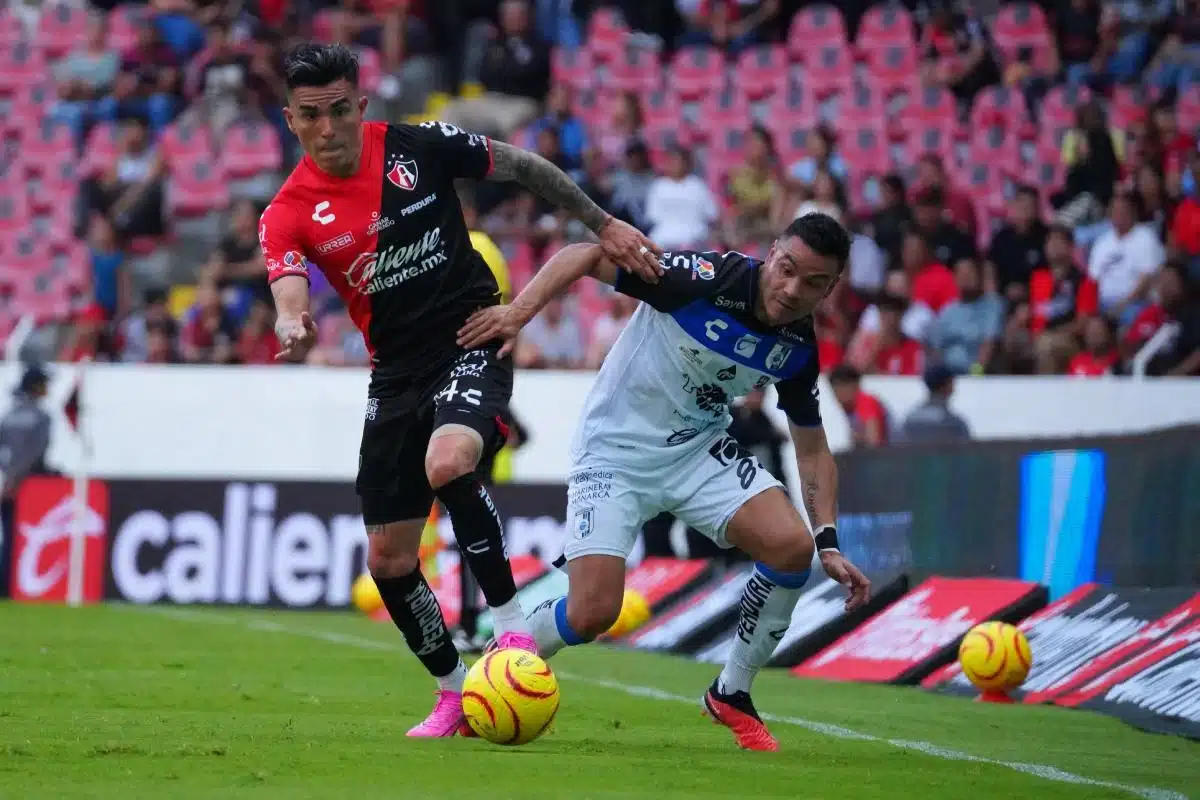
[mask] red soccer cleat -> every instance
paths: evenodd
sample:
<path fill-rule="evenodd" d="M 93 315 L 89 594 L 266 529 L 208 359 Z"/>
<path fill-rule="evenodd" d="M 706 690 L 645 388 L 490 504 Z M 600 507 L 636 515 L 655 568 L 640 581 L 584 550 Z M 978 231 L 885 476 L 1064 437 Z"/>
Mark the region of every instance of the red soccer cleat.
<path fill-rule="evenodd" d="M 772 736 L 759 716 L 748 693 L 741 690 L 728 695 L 719 693 L 718 683 L 715 679 L 702 700 L 707 714 L 717 723 L 724 725 L 732 731 L 739 747 L 749 750 L 771 752 L 779 751 L 778 741 Z"/>

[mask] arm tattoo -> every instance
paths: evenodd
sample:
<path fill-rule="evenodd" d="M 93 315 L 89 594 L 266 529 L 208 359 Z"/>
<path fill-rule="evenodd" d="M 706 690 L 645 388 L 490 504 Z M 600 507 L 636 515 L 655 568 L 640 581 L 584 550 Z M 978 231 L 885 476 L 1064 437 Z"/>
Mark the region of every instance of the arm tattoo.
<path fill-rule="evenodd" d="M 816 502 L 817 497 L 820 490 L 820 486 L 814 475 L 810 480 L 804 482 L 805 506 L 811 523 L 814 527 L 818 524 L 816 520 L 817 515 Z"/>
<path fill-rule="evenodd" d="M 612 217 L 588 197 L 565 173 L 544 158 L 536 154 L 503 142 L 492 141 L 493 170 L 488 178 L 497 181 L 515 181 L 554 205 L 567 211 L 582 221 L 595 233 L 599 233 Z"/>

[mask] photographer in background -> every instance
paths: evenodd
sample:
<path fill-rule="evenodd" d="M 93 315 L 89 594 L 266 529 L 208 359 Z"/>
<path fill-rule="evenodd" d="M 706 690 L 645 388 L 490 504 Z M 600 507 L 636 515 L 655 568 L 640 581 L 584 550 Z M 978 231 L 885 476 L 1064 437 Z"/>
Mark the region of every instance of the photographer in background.
<path fill-rule="evenodd" d="M 13 405 L 0 421 L 0 553 L 11 552 L 15 501 L 16 495 L 24 479 L 30 475 L 46 473 L 45 456 L 49 445 L 51 420 L 49 415 L 40 405 L 47 392 L 48 374 L 41 368 L 33 364 L 27 368 L 15 392 Z M 0 570 L 0 597 L 7 596 L 8 570 Z M 0 564 L 10 563 L 8 558 L 0 557 Z"/>

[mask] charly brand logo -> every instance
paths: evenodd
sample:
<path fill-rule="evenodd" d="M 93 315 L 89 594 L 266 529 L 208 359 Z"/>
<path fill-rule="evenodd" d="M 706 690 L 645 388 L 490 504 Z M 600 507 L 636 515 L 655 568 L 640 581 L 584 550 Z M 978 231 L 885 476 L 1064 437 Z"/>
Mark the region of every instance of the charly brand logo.
<path fill-rule="evenodd" d="M 315 206 L 312 219 L 322 225 L 328 225 L 337 219 L 335 213 L 325 213 L 331 206 L 331 201 L 322 201 Z"/>
<path fill-rule="evenodd" d="M 381 254 L 373 252 L 361 254 L 344 272 L 347 284 L 363 294 L 371 294 L 395 286 L 443 264 L 448 260 L 441 239 L 441 228 L 431 228 L 419 239 L 406 245 L 388 248 Z"/>

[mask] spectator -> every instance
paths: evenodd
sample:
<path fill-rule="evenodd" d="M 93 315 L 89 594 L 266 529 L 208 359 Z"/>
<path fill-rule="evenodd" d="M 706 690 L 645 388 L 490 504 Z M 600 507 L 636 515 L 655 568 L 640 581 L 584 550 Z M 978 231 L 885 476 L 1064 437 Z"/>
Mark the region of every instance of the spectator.
<path fill-rule="evenodd" d="M 911 290 L 910 299 L 923 304 L 935 313 L 939 312 L 959 295 L 954 273 L 943 264 L 937 261 L 932 257 L 927 237 L 917 229 L 906 232 L 902 247 L 902 267 L 907 274 Z"/>
<path fill-rule="evenodd" d="M 1123 138 L 1116 137 L 1108 128 L 1101 108 L 1095 102 L 1081 106 L 1077 113 L 1076 126 L 1064 136 L 1062 155 L 1063 163 L 1068 167 L 1065 187 L 1051 197 L 1052 204 L 1058 211 L 1058 222 L 1069 227 L 1091 224 L 1100 220 L 1113 192 L 1120 168 L 1119 152 L 1123 152 Z"/>
<path fill-rule="evenodd" d="M 887 411 L 880 401 L 861 389 L 861 374 L 854 368 L 846 363 L 833 369 L 830 373 L 829 378 L 836 400 L 846 415 L 851 428 L 852 447 L 857 448 L 878 447 L 887 444 L 889 436 L 889 425 Z"/>
<path fill-rule="evenodd" d="M 1126 83 L 1134 81 L 1145 66 L 1150 54 L 1153 33 L 1164 25 L 1171 14 L 1174 0 L 1145 0 L 1141 2 L 1127 2 L 1103 5 L 1101 20 L 1101 47 L 1107 58 L 1107 75 L 1118 82 Z"/>
<path fill-rule="evenodd" d="M 247 303 L 256 298 L 269 299 L 271 294 L 266 281 L 266 272 L 258 237 L 258 223 L 260 211 L 252 201 L 243 199 L 234 204 L 231 214 L 229 230 L 202 270 L 202 279 L 211 280 L 221 292 L 232 291 L 241 296 L 241 301 Z"/>
<path fill-rule="evenodd" d="M 778 16 L 780 8 L 780 0 L 763 0 L 759 2 L 746 2 L 742 0 L 700 0 L 687 5 L 692 13 L 684 13 L 687 29 L 677 42 L 677 47 L 700 46 L 713 46 L 724 50 L 731 55 L 736 55 L 746 49 L 763 41 L 764 31 Z"/>
<path fill-rule="evenodd" d="M 236 356 L 235 344 L 238 340 L 238 331 L 234 320 L 224 307 L 215 284 L 209 281 L 200 284 L 197 290 L 195 302 L 187 314 L 180 337 L 180 343 L 183 359 L 190 363 L 228 364 L 233 362 Z"/>
<path fill-rule="evenodd" d="M 157 27 L 147 20 L 137 27 L 136 44 L 124 54 L 112 94 L 100 101 L 97 114 L 101 119 L 114 120 L 120 117 L 140 116 L 148 120 L 151 130 L 158 132 L 171 122 L 178 108 L 182 77 L 180 69 L 182 62 L 173 49 L 160 38 Z"/>
<path fill-rule="evenodd" d="M 982 374 L 991 362 L 997 344 L 1003 332 L 1005 320 L 1004 302 L 997 294 L 985 292 L 982 272 L 976 259 L 965 258 L 956 263 L 954 275 L 958 290 L 958 299 L 945 306 L 931 324 L 926 334 L 930 361 L 941 364 L 957 374 L 971 373 Z"/>
<path fill-rule="evenodd" d="M 914 223 L 916 230 L 923 234 L 930 247 L 933 260 L 945 264 L 953 264 L 964 258 L 973 258 L 977 253 L 974 238 L 947 220 L 945 212 L 945 196 L 941 189 L 933 187 L 919 191 L 914 204 Z"/>
<path fill-rule="evenodd" d="M 1094 377 L 1113 374 L 1114 368 L 1118 362 L 1119 355 L 1115 345 L 1115 333 L 1112 322 L 1099 315 L 1088 319 L 1084 327 L 1084 350 L 1076 355 L 1071 361 L 1068 368 L 1068 374 L 1079 377 Z"/>
<path fill-rule="evenodd" d="M 1034 270 L 1045 262 L 1045 245 L 1048 229 L 1039 217 L 1039 201 L 1037 190 L 1029 186 L 1020 186 L 1010 206 L 1009 222 L 993 235 L 988 256 L 995 269 L 995 285 L 1000 294 L 1012 302 L 1028 297 L 1030 276 Z"/>
<path fill-rule="evenodd" d="M 847 270 L 846 281 L 853 292 L 860 309 L 883 288 L 887 262 L 887 256 L 874 239 L 858 230 L 853 230 L 852 240 Z"/>
<path fill-rule="evenodd" d="M 940 189 L 942 200 L 945 220 L 958 229 L 974 236 L 976 228 L 975 206 L 970 196 L 957 190 L 951 182 L 941 158 L 935 153 L 925 153 L 918 159 L 915 179 L 912 189 L 913 200 L 927 189 Z"/>
<path fill-rule="evenodd" d="M 88 234 L 88 240 L 91 263 L 92 289 L 95 301 L 103 310 L 108 320 L 122 319 L 128 312 L 130 305 L 131 280 L 124 263 L 125 259 L 123 251 L 117 245 L 116 234 L 107 218 L 99 214 L 92 216 Z"/>
<path fill-rule="evenodd" d="M 1190 269 L 1192 280 L 1200 280 L 1200 197 L 1188 196 L 1177 206 L 1170 231 L 1170 246 L 1181 253 L 1187 262 L 1191 264 Z"/>
<path fill-rule="evenodd" d="M 952 90 L 961 101 L 968 104 L 981 88 L 999 82 L 1000 73 L 988 32 L 982 20 L 977 18 L 969 7 L 958 11 L 953 0 L 933 0 L 930 21 L 922 29 L 920 47 L 926 59 L 922 74 L 925 82 L 941 84 Z"/>
<path fill-rule="evenodd" d="M 157 150 L 151 142 L 145 121 L 132 117 L 123 123 L 120 133 L 117 158 L 107 165 L 107 169 L 97 176 L 85 180 L 81 187 L 81 199 L 88 219 L 92 213 L 104 214 L 122 239 L 146 236 L 162 236 L 166 231 L 162 205 L 163 198 L 162 179 L 165 174 L 165 165 Z"/>
<path fill-rule="evenodd" d="M 637 308 L 638 300 L 614 291 L 609 299 L 609 306 L 605 315 L 598 318 L 592 327 L 585 365 L 589 369 L 599 369 L 607 355 Z"/>
<path fill-rule="evenodd" d="M 115 351 L 113 339 L 110 333 L 106 312 L 99 304 L 91 303 L 76 313 L 60 354 L 60 360 L 73 363 L 85 361 L 110 361 Z"/>
<path fill-rule="evenodd" d="M 52 118 L 69 125 L 77 137 L 81 137 L 89 123 L 102 117 L 102 109 L 99 102 L 115 83 L 120 65 L 118 54 L 107 46 L 107 17 L 94 14 L 89 18 L 87 36 L 84 47 L 73 51 L 56 65 L 54 70 L 59 100 L 52 111 Z"/>
<path fill-rule="evenodd" d="M 893 173 L 884 177 L 881 183 L 881 204 L 871 215 L 869 233 L 882 250 L 886 253 L 893 264 L 898 265 L 900 260 L 900 252 L 905 229 L 912 223 L 912 213 L 906 201 L 906 190 L 902 177 Z"/>
<path fill-rule="evenodd" d="M 645 229 L 651 225 L 646 218 L 646 203 L 651 187 L 656 179 L 645 144 L 638 140 L 634 140 L 626 148 L 622 167 L 616 171 L 612 178 L 611 213 L 636 227 Z"/>
<path fill-rule="evenodd" d="M 584 150 L 588 142 L 587 132 L 582 121 L 571 112 L 570 95 L 566 85 L 555 84 L 546 99 L 546 114 L 534 123 L 531 130 L 535 142 L 538 134 L 542 129 L 552 128 L 557 131 L 564 164 L 571 169 L 578 169 L 582 164 Z M 600 140 L 602 148 L 605 140 L 603 135 Z"/>
<path fill-rule="evenodd" d="M 912 298 L 910 277 L 907 272 L 899 270 L 887 273 L 883 289 L 883 294 L 901 298 L 907 302 L 907 309 L 903 315 L 901 323 L 901 329 L 905 336 L 922 342 L 926 330 L 935 315 L 925 303 Z M 881 328 L 880 311 L 877 305 L 871 305 L 864 312 L 858 322 L 858 328 L 853 339 L 847 349 L 848 353 L 853 353 L 852 362 L 860 364 L 870 363 L 870 355 L 865 356 L 861 355 L 864 349 L 871 345 Z"/>
<path fill-rule="evenodd" d="M 142 363 L 150 360 L 150 330 L 156 328 L 165 335 L 169 342 L 174 342 L 177 330 L 177 326 L 168 308 L 168 297 L 166 291 L 159 288 L 152 288 L 145 292 L 143 298 L 143 307 L 126 318 L 121 327 L 121 337 L 123 344 L 121 360 L 128 363 Z M 169 350 L 174 350 L 173 344 Z"/>
<path fill-rule="evenodd" d="M 1078 85 L 1086 83 L 1093 75 L 1104 73 L 1104 61 L 1100 54 L 1100 11 L 1096 0 L 1058 0 L 1055 4 L 1055 23 L 1054 28 L 1060 59 L 1064 66 L 1066 81 Z"/>
<path fill-rule="evenodd" d="M 583 367 L 586 355 L 583 336 L 575 314 L 569 313 L 564 297 L 553 298 L 543 309 L 524 329 L 516 349 L 514 358 L 518 367 L 536 369 L 577 369 Z"/>
<path fill-rule="evenodd" d="M 1001 339 L 992 360 L 993 373 L 1032 375 L 1036 366 L 1035 339 L 1032 330 L 1033 319 L 1030 301 L 1020 301 L 1012 305 Z M 1065 370 L 1065 360 L 1062 365 Z"/>
<path fill-rule="evenodd" d="M 1029 331 L 1037 337 L 1035 347 L 1036 369 L 1039 374 L 1062 374 L 1078 351 L 1078 342 L 1082 339 L 1084 321 L 1097 313 L 1098 301 L 1096 285 L 1076 263 L 1072 235 L 1068 229 L 1056 226 L 1049 230 L 1046 240 L 1046 263 L 1031 275 L 1029 292 L 1030 310 Z"/>
<path fill-rule="evenodd" d="M 14 393 L 14 402 L 0 421 L 0 529 L 6 537 L 11 537 L 16 529 L 14 522 L 14 500 L 21 485 L 28 476 L 48 473 L 45 458 L 50 443 L 51 425 L 50 416 L 41 404 L 47 393 L 49 377 L 41 367 L 33 365 L 26 368 Z"/>
<path fill-rule="evenodd" d="M 640 102 L 636 94 L 631 92 L 623 92 L 613 110 L 613 115 L 607 126 L 598 134 L 597 141 L 604 158 L 612 165 L 620 164 L 630 146 L 640 134 L 643 123 Z"/>
<path fill-rule="evenodd" d="M 953 394 L 955 379 L 955 372 L 940 365 L 933 365 L 925 371 L 924 381 L 929 393 L 925 402 L 909 413 L 897 431 L 896 442 L 906 444 L 940 444 L 970 440 L 971 434 L 966 422 L 948 407 Z"/>
<path fill-rule="evenodd" d="M 581 189 L 598 205 L 610 213 L 614 212 L 613 199 L 614 176 L 611 167 L 605 160 L 598 147 L 589 145 L 584 151 L 582 169 L 576 173 L 576 180 Z M 577 220 L 567 219 L 566 224 L 569 232 L 568 237 L 573 241 L 587 240 L 590 235 L 585 226 Z"/>
<path fill-rule="evenodd" d="M 253 302 L 239 336 L 237 344 L 237 360 L 244 364 L 257 365 L 268 365 L 277 363 L 275 359 L 279 349 L 278 340 L 274 333 L 274 311 L 270 303 L 261 297 Z"/>
<path fill-rule="evenodd" d="M 176 364 L 180 362 L 175 340 L 175 329 L 174 320 L 168 322 L 164 321 L 152 322 L 146 328 L 146 348 L 143 362 L 149 364 Z"/>
<path fill-rule="evenodd" d="M 778 231 L 774 222 L 779 212 L 778 207 L 782 200 L 782 188 L 777 178 L 774 146 L 770 134 L 757 124 L 751 132 L 743 163 L 732 170 L 728 177 L 728 192 L 733 205 L 726 236 L 729 241 L 740 244 L 755 241 L 770 242 Z"/>
<path fill-rule="evenodd" d="M 792 164 L 788 170 L 788 176 L 794 188 L 805 191 L 810 189 L 820 171 L 825 171 L 839 181 L 847 180 L 850 168 L 840 154 L 836 152 L 836 134 L 827 126 L 818 126 L 810 131 L 806 138 L 805 156 Z"/>
<path fill-rule="evenodd" d="M 1162 172 L 1150 164 L 1144 164 L 1136 170 L 1133 192 L 1138 198 L 1140 210 L 1139 221 L 1149 227 L 1161 242 L 1166 240 L 1171 220 L 1174 214 L 1176 202 L 1166 194 Z"/>
<path fill-rule="evenodd" d="M 899 296 L 884 294 L 876 303 L 879 313 L 879 331 L 875 341 L 874 354 L 868 365 L 867 371 L 880 374 L 899 375 L 920 375 L 924 368 L 924 356 L 920 343 L 903 332 L 902 322 L 908 306 L 908 301 Z"/>
<path fill-rule="evenodd" d="M 465 187 L 458 193 L 463 212 L 463 219 L 468 230 L 472 247 L 480 254 L 496 279 L 502 303 L 510 303 L 513 297 L 512 281 L 507 262 L 501 250 L 487 233 L 479 227 L 479 218 L 474 199 L 469 187 Z"/>
<path fill-rule="evenodd" d="M 1164 245 L 1149 226 L 1138 224 L 1138 203 L 1136 197 L 1126 192 L 1113 197 L 1110 209 L 1111 227 L 1099 237 L 1091 251 L 1089 262 L 1089 276 L 1097 282 L 1101 312 L 1115 319 L 1123 319 L 1127 323 L 1135 316 L 1139 305 L 1146 297 L 1153 275 L 1161 266 L 1165 257 Z"/>
<path fill-rule="evenodd" d="M 252 79 L 250 55 L 233 45 L 230 24 L 218 19 L 207 28 L 206 48 L 197 61 L 189 66 L 188 96 L 200 100 L 203 116 L 214 130 L 224 130 L 244 113 L 249 97 L 249 84 Z"/>
<path fill-rule="evenodd" d="M 1145 71 L 1145 77 L 1148 82 L 1163 89 L 1180 89 L 1190 84 L 1200 82 L 1200 0 L 1178 0 L 1178 5 L 1166 26 L 1167 33 L 1155 57 Z"/>
<path fill-rule="evenodd" d="M 662 247 L 669 249 L 682 249 L 701 245 L 709 239 L 711 226 L 719 219 L 719 211 L 715 199 L 705 182 L 692 172 L 691 154 L 681 146 L 674 146 L 667 151 L 664 174 L 651 183 L 646 199 L 645 220 L 650 226 L 650 238 Z"/>
<path fill-rule="evenodd" d="M 525 0 L 502 0 L 499 11 L 499 32 L 487 46 L 480 71 L 480 79 L 486 91 L 481 97 L 456 101 L 445 109 L 442 116 L 445 121 L 468 129 L 497 133 L 502 139 L 535 117 L 541 102 L 548 92 L 550 73 L 549 50 L 533 29 L 529 3 Z"/>
<path fill-rule="evenodd" d="M 1123 335 L 1120 347 L 1124 360 L 1132 360 L 1151 338 L 1165 326 L 1170 326 L 1174 333 L 1164 345 L 1151 357 L 1145 372 L 1150 375 L 1194 375 L 1200 373 L 1200 308 L 1194 281 L 1189 281 L 1186 271 L 1180 264 L 1169 261 L 1159 273 L 1157 279 L 1157 301 L 1143 309 Z"/>
<path fill-rule="evenodd" d="M 1170 102 L 1161 102 L 1154 108 L 1142 147 L 1142 163 L 1158 168 L 1166 175 L 1174 175 L 1182 172 L 1186 165 L 1190 155 L 1196 152 L 1197 144 L 1195 136 L 1179 129 L 1175 107 Z"/>
<path fill-rule="evenodd" d="M 821 169 L 816 174 L 811 186 L 812 196 L 799 204 L 791 218 L 796 219 L 811 213 L 822 213 L 841 221 L 844 215 L 843 209 L 844 205 L 839 184 L 827 170 Z"/>

